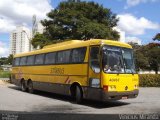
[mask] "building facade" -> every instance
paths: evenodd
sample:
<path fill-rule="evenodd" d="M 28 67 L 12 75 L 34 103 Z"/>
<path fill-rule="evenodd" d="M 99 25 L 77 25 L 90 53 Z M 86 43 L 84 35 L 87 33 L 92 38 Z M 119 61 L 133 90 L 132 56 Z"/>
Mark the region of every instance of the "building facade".
<path fill-rule="evenodd" d="M 13 31 L 11 32 L 10 37 L 10 54 L 14 54 L 12 55 L 16 54 L 30 51 L 30 45 L 31 35 L 31 31 L 27 28 L 23 26 L 17 26 L 17 28 Z"/>
<path fill-rule="evenodd" d="M 44 31 L 44 27 L 41 23 L 41 22 L 37 20 L 36 15 L 33 15 L 32 22 L 32 32 L 33 38 L 37 33 L 42 34 Z"/>

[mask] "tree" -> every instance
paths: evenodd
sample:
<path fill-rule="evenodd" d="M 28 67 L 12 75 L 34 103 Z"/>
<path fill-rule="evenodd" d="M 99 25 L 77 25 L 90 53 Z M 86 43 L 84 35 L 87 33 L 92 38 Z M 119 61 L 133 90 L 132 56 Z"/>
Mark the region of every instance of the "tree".
<path fill-rule="evenodd" d="M 7 59 L 7 64 L 12 64 L 13 60 L 13 54 L 10 54 Z"/>
<path fill-rule="evenodd" d="M 146 54 L 143 54 L 147 51 L 146 50 L 145 46 L 139 45 L 135 43 L 131 43 L 133 42 L 129 43 L 133 48 L 134 52 L 135 63 L 136 65 L 136 70 L 139 71 L 140 69 L 145 70 L 149 69 L 149 63 L 148 58 Z"/>
<path fill-rule="evenodd" d="M 47 42 L 46 43 L 43 39 L 36 35 L 32 41 L 32 44 L 38 46 L 36 45 L 40 44 L 42 48 L 44 45 L 66 40 L 70 39 L 72 40 L 73 39 L 86 40 L 94 38 L 107 39 L 117 40 L 119 39 L 119 35 L 117 31 L 113 30 L 112 28 L 116 26 L 118 20 L 115 14 L 112 13 L 110 9 L 104 8 L 103 7 L 103 6 L 93 2 L 84 2 L 86 1 L 81 2 L 80 0 L 68 0 L 68 1 L 60 3 L 57 8 L 56 8 L 47 14 L 47 15 L 49 19 L 46 19 L 41 21 L 44 27 L 45 27 L 45 31 L 43 34 L 47 40 Z"/>
<path fill-rule="evenodd" d="M 154 70 L 157 75 L 158 73 L 158 71 L 160 67 L 160 44 L 156 43 L 151 43 L 147 45 L 149 51 L 148 54 L 147 54 L 150 66 L 150 69 Z"/>
<path fill-rule="evenodd" d="M 157 40 L 160 41 L 160 33 L 156 34 L 156 35 L 153 39 L 153 40 Z"/>
<path fill-rule="evenodd" d="M 13 59 L 13 55 L 11 54 L 7 57 L 1 57 L 0 60 L 0 65 L 11 64 L 12 64 Z"/>
<path fill-rule="evenodd" d="M 0 65 L 3 65 L 7 63 L 7 57 L 1 57 L 0 60 Z"/>
<path fill-rule="evenodd" d="M 46 34 L 39 34 L 39 33 L 35 35 L 31 42 L 31 44 L 32 44 L 34 48 L 40 47 L 41 48 L 44 46 L 49 44 L 50 42 L 46 36 L 44 35 Z"/>

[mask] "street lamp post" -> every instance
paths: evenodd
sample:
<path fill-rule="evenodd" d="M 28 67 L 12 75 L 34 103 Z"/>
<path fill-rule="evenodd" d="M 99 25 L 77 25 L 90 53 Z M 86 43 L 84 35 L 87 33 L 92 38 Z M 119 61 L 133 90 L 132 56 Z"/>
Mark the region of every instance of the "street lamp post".
<path fill-rule="evenodd" d="M 31 51 L 31 39 L 28 34 L 25 30 L 21 31 L 24 32 L 26 35 L 29 41 L 29 51 Z"/>

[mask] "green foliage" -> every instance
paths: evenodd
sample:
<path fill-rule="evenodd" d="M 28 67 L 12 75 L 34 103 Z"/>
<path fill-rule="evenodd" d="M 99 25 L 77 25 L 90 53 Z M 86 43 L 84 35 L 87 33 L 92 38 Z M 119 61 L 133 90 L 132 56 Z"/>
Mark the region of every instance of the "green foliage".
<path fill-rule="evenodd" d="M 139 77 L 140 82 L 139 85 L 141 87 L 160 87 L 160 74 L 140 74 Z"/>
<path fill-rule="evenodd" d="M 153 40 L 157 40 L 160 41 L 160 33 L 156 34 L 156 35 L 153 39 Z"/>
<path fill-rule="evenodd" d="M 7 62 L 7 58 L 5 57 L 1 57 L 0 60 L 0 65 L 6 64 Z"/>
<path fill-rule="evenodd" d="M 13 55 L 11 54 L 7 57 L 1 57 L 0 60 L 0 65 L 8 64 L 12 64 L 13 59 Z"/>
<path fill-rule="evenodd" d="M 44 27 L 46 28 L 44 34 L 43 32 L 42 38 L 36 35 L 32 42 L 35 48 L 38 44 L 42 47 L 47 44 L 49 44 L 53 43 L 70 39 L 74 39 L 85 40 L 96 38 L 107 39 L 118 40 L 119 36 L 118 32 L 112 29 L 112 28 L 116 26 L 117 24 L 118 19 L 117 19 L 115 14 L 112 13 L 110 9 L 104 8 L 100 5 L 96 3 L 92 2 L 84 2 L 86 1 L 81 2 L 80 0 L 68 0 L 70 1 L 60 3 L 57 8 L 56 8 L 47 14 L 47 15 L 49 19 L 46 19 L 41 21 Z"/>
<path fill-rule="evenodd" d="M 148 57 L 150 66 L 156 73 L 156 75 L 158 71 L 160 66 L 160 48 L 156 47 L 152 48 L 148 53 Z"/>
<path fill-rule="evenodd" d="M 4 71 L 0 70 L 0 78 L 9 78 L 11 74 L 9 71 Z"/>
<path fill-rule="evenodd" d="M 130 43 L 132 46 L 134 50 L 134 54 L 136 65 L 137 70 L 139 71 L 140 69 L 145 70 L 154 70 L 157 75 L 157 73 L 160 67 L 160 44 L 158 43 L 150 43 L 147 45 L 142 46 L 131 43 Z"/>
<path fill-rule="evenodd" d="M 49 44 L 50 42 L 47 37 L 43 34 L 39 34 L 39 33 L 35 35 L 31 42 L 34 48 L 37 48 L 39 46 L 41 48 L 44 46 Z"/>
<path fill-rule="evenodd" d="M 7 59 L 7 64 L 12 64 L 13 58 L 13 56 L 14 55 L 10 54 Z"/>

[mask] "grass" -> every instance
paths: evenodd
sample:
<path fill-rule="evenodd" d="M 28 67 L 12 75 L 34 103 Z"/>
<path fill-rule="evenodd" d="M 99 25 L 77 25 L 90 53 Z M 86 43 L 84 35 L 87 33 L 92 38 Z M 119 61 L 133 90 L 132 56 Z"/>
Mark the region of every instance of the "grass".
<path fill-rule="evenodd" d="M 0 78 L 9 78 L 11 73 L 10 71 L 0 71 Z"/>

